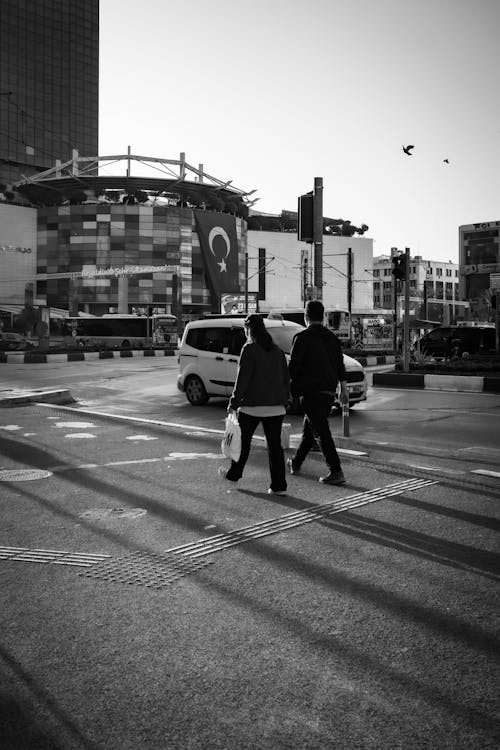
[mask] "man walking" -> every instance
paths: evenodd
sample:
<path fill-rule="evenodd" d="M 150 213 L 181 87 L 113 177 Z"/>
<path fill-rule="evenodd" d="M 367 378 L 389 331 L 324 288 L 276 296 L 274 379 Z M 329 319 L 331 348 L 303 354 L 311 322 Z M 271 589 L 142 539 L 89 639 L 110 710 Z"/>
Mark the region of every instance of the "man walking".
<path fill-rule="evenodd" d="M 304 413 L 302 436 L 294 457 L 287 462 L 292 474 L 298 474 L 305 459 L 317 439 L 330 472 L 318 480 L 326 484 L 340 485 L 346 482 L 329 426 L 328 418 L 332 408 L 337 387 L 339 382 L 341 387 L 340 400 L 342 404 L 347 403 L 349 399 L 346 381 L 346 376 L 341 346 L 337 336 L 323 325 L 324 307 L 319 300 L 308 301 L 304 312 L 307 328 L 296 335 L 292 346 L 290 363 L 291 391 L 293 396 L 299 397 Z"/>

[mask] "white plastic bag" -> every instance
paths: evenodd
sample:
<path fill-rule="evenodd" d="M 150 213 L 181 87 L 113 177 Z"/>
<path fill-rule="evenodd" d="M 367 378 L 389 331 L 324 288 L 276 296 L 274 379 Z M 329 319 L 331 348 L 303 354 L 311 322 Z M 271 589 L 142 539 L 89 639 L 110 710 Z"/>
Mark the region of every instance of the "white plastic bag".
<path fill-rule="evenodd" d="M 230 412 L 226 418 L 225 433 L 221 444 L 221 448 L 223 455 L 235 461 L 239 461 L 241 450 L 241 429 L 235 412 Z"/>

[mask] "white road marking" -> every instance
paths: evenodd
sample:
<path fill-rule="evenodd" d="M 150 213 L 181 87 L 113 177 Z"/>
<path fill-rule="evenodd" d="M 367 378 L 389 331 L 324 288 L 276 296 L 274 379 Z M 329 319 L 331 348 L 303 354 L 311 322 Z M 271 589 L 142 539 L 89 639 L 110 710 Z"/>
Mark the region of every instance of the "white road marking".
<path fill-rule="evenodd" d="M 51 472 L 60 472 L 76 470 L 113 467 L 118 466 L 124 466 L 148 463 L 165 462 L 169 462 L 179 460 L 204 459 L 225 459 L 221 453 L 172 453 L 168 455 L 154 458 L 146 458 L 125 460 L 109 462 L 101 464 L 90 463 L 69 465 L 57 465 L 49 467 Z"/>
<path fill-rule="evenodd" d="M 2 429 L 6 431 L 16 431 L 21 429 L 21 426 L 17 425 L 3 425 L 5 426 L 0 426 L 0 429 Z"/>
<path fill-rule="evenodd" d="M 428 471 L 433 471 L 438 472 L 442 474 L 457 475 L 464 475 L 466 472 L 454 469 L 448 469 L 441 467 L 425 466 L 410 464 L 408 464 L 409 467 Z"/>
<path fill-rule="evenodd" d="M 91 439 L 96 438 L 96 435 L 95 435 L 91 433 L 70 433 L 65 435 L 65 438 L 72 439 Z"/>
<path fill-rule="evenodd" d="M 489 470 L 478 469 L 476 470 L 472 470 L 471 473 L 482 475 L 495 477 L 496 478 L 500 478 L 500 472 L 491 471 Z"/>
<path fill-rule="evenodd" d="M 174 452 L 169 454 L 164 460 L 189 460 L 197 458 L 205 458 L 216 459 L 225 458 L 219 453 L 193 453 L 178 453 Z"/>
<path fill-rule="evenodd" d="M 145 441 L 156 440 L 159 438 L 141 434 L 137 435 L 135 435 L 127 437 L 126 439 L 129 440 L 134 440 Z"/>
<path fill-rule="evenodd" d="M 364 456 L 369 454 L 366 452 L 351 449 L 347 449 L 338 447 L 336 449 L 338 453 L 357 456 Z"/>
<path fill-rule="evenodd" d="M 28 469 L 24 469 L 4 470 L 0 471 L 0 482 L 6 481 L 7 482 L 13 482 L 30 481 L 40 479 L 44 479 L 52 476 L 53 471 L 49 470 L 34 469 L 30 468 Z"/>
<path fill-rule="evenodd" d="M 56 428 L 81 428 L 81 429 L 85 428 L 89 429 L 90 428 L 95 428 L 95 423 L 79 421 L 77 422 L 57 422 L 55 425 Z"/>

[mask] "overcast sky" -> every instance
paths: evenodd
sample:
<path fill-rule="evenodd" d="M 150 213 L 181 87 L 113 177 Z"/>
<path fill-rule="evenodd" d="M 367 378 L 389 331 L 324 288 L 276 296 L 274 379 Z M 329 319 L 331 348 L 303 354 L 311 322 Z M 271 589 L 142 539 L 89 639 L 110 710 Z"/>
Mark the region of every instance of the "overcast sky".
<path fill-rule="evenodd" d="M 374 255 L 388 253 L 393 245 L 429 259 L 458 262 L 458 227 L 462 224 L 500 220 L 500 42 L 500 0 L 309 0 L 300 4 L 286 0 L 189 0 L 101 0 L 100 43 L 100 154 L 131 153 L 176 159 L 183 150 L 187 161 L 244 190 L 257 189 L 255 209 L 271 213 L 296 209 L 298 195 L 313 189 L 314 177 L 324 178 L 324 215 L 370 226 L 366 235 L 374 239 Z M 403 154 L 402 145 L 414 144 L 413 156 Z"/>

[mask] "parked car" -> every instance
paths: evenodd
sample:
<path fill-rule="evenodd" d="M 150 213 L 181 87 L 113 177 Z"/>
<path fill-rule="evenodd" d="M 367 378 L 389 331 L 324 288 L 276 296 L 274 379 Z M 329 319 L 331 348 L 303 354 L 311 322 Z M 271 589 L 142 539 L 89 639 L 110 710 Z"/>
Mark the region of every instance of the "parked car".
<path fill-rule="evenodd" d="M 435 329 L 424 335 L 420 340 L 420 351 L 431 357 L 451 357 L 454 353 L 461 357 L 464 353 L 471 354 L 486 354 L 495 352 L 495 328 L 486 326 L 443 326 Z"/>
<path fill-rule="evenodd" d="M 211 396 L 230 397 L 236 378 L 240 352 L 246 340 L 244 325 L 244 317 L 222 317 L 189 322 L 186 326 L 179 348 L 179 371 L 177 383 L 178 389 L 186 394 L 187 400 L 193 405 L 199 406 L 207 403 Z M 343 354 L 346 369 L 350 407 L 366 399 L 367 385 L 364 369 L 360 363 Z M 290 321 L 265 318 L 265 325 L 276 344 L 289 356 L 295 334 L 305 327 Z"/>
<path fill-rule="evenodd" d="M 3 351 L 22 350 L 31 348 L 32 346 L 28 340 L 23 336 L 17 333 L 0 331 L 0 350 Z"/>

